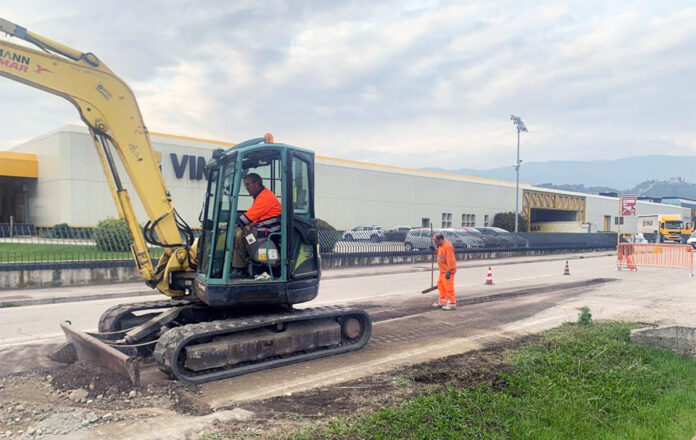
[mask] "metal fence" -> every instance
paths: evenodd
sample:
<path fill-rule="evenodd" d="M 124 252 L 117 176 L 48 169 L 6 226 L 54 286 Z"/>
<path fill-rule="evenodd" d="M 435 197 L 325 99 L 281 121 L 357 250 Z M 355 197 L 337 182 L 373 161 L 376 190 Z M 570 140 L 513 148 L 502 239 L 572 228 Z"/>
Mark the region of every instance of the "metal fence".
<path fill-rule="evenodd" d="M 75 262 L 131 261 L 132 257 L 128 247 L 131 241 L 128 230 L 110 232 L 101 236 L 94 228 L 72 228 L 65 225 L 57 225 L 53 227 L 36 227 L 32 225 L 14 224 L 11 230 L 8 224 L 0 224 L 0 264 L 56 263 Z M 324 259 L 369 256 L 404 256 L 430 253 L 430 230 L 419 228 L 418 229 L 387 232 L 322 230 L 318 231 L 320 251 Z M 458 253 L 506 252 L 513 250 L 525 250 L 566 249 L 571 250 L 616 248 L 616 234 L 592 233 L 567 234 L 545 233 L 521 233 L 517 234 L 505 234 L 504 239 L 472 239 L 464 234 L 464 238 L 455 236 L 449 237 Z M 150 247 L 152 259 L 161 257 L 162 248 Z"/>
<path fill-rule="evenodd" d="M 502 238 L 481 240 L 464 236 L 462 240 L 445 235 L 445 238 L 451 240 L 457 253 L 481 253 L 532 250 L 542 250 L 563 249 L 572 250 L 595 249 L 611 249 L 616 248 L 616 233 L 508 233 Z M 319 232 L 320 251 L 323 258 L 337 258 L 349 256 L 390 255 L 407 255 L 430 254 L 430 231 L 425 232 L 419 237 L 414 237 L 407 232 L 389 234 L 388 232 L 376 237 L 348 238 L 349 231 L 332 231 L 324 230 Z"/>
<path fill-rule="evenodd" d="M 33 225 L 15 224 L 10 228 L 10 224 L 0 224 L 0 264 L 35 264 L 100 261 L 132 261 L 132 255 L 129 248 L 131 241 L 130 234 L 125 230 L 121 231 L 117 230 L 99 233 L 93 228 L 72 228 L 66 225 L 57 225 L 53 227 L 37 227 Z M 162 248 L 152 246 L 150 250 L 152 258 L 159 258 L 162 253 Z"/>

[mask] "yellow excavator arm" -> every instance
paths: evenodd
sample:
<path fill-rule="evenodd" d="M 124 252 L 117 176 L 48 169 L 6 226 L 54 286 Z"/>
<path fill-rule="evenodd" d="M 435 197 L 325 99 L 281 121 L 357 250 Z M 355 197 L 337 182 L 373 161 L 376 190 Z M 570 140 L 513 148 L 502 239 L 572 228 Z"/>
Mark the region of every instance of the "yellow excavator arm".
<path fill-rule="evenodd" d="M 33 44 L 44 51 L 32 49 L 0 39 L 0 75 L 62 97 L 74 104 L 82 119 L 89 128 L 102 164 L 120 217 L 126 221 L 134 242 L 132 246 L 133 255 L 140 274 L 151 287 L 155 287 L 167 296 L 175 297 L 185 295 L 184 286 L 172 282 L 173 274 L 191 273 L 196 264 L 193 235 L 187 226 L 188 238 L 182 239 L 181 227 L 183 223 L 177 216 L 158 165 L 158 158 L 153 149 L 136 100 L 130 88 L 92 53 L 84 53 L 44 37 L 6 20 L 0 18 L 0 31 Z M 123 187 L 111 151 L 116 151 L 149 217 L 148 228 L 144 234 L 137 220 L 128 193 Z M 145 234 L 155 243 L 164 247 L 164 252 L 157 265 L 153 265 Z"/>

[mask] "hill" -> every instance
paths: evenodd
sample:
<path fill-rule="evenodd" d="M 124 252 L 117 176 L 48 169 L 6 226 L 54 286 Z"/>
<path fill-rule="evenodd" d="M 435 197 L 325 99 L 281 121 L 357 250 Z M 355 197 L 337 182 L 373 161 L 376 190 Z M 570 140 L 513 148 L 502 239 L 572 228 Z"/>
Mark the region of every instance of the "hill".
<path fill-rule="evenodd" d="M 632 188 L 648 180 L 661 181 L 666 181 L 672 177 L 679 176 L 686 182 L 696 182 L 696 156 L 683 156 L 651 155 L 631 157 L 614 160 L 582 161 L 559 161 L 523 163 L 520 169 L 520 181 L 536 185 L 547 183 L 555 185 L 581 185 L 587 187 L 626 188 Z M 511 181 L 515 182 L 515 173 L 512 166 L 482 170 L 466 168 L 454 170 L 447 170 L 436 168 L 425 169 Z"/>
<path fill-rule="evenodd" d="M 672 178 L 665 180 L 647 180 L 633 187 L 620 190 L 608 187 L 586 187 L 582 184 L 578 185 L 556 185 L 548 183 L 537 185 L 541 187 L 570 191 L 596 194 L 602 192 L 614 192 L 620 194 L 634 194 L 638 196 L 653 197 L 678 197 L 696 200 L 696 184 L 690 183 L 680 178 Z"/>

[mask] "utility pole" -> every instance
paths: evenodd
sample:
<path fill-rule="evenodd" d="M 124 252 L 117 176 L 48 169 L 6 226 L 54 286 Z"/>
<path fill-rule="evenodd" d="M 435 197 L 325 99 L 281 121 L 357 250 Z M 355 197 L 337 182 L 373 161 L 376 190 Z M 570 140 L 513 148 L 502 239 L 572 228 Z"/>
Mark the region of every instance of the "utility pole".
<path fill-rule="evenodd" d="M 520 159 L 520 131 L 526 132 L 528 131 L 525 125 L 519 116 L 511 115 L 510 118 L 516 126 L 517 132 L 517 158 L 516 162 L 514 166 L 516 173 L 516 182 L 515 205 L 515 233 L 517 233 L 519 228 L 518 224 L 519 210 L 519 169 L 522 161 Z"/>

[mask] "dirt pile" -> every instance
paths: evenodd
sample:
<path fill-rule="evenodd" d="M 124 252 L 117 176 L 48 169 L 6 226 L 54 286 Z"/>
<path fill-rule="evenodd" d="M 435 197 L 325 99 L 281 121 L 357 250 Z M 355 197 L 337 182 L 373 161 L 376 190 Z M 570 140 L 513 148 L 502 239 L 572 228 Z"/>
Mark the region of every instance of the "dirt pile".
<path fill-rule="evenodd" d="M 171 381 L 135 388 L 129 380 L 110 371 L 86 361 L 78 361 L 46 370 L 10 375 L 0 378 L 0 438 L 38 439 L 49 438 L 54 435 L 70 435 L 99 425 L 115 422 L 150 418 L 153 409 L 164 409 L 187 415 L 207 415 L 212 411 L 199 397 L 200 392 L 198 386 Z"/>
<path fill-rule="evenodd" d="M 73 363 L 62 369 L 55 372 L 50 383 L 55 389 L 63 391 L 82 389 L 87 391 L 87 397 L 92 397 L 108 395 L 116 395 L 120 393 L 130 392 L 135 389 L 129 380 L 106 369 L 89 362 L 80 360 Z"/>

